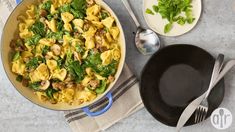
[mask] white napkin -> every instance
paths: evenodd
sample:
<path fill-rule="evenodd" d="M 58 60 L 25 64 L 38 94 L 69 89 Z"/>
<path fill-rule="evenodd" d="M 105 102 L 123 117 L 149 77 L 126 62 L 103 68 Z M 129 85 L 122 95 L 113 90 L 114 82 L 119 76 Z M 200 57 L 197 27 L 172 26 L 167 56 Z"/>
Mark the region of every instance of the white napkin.
<path fill-rule="evenodd" d="M 65 117 L 71 128 L 73 132 L 96 132 L 104 130 L 108 128 L 117 122 L 126 117 L 137 111 L 143 107 L 139 92 L 139 87 L 138 82 L 136 78 L 132 72 L 130 70 L 126 64 L 123 69 L 122 73 L 119 79 L 116 84 L 111 90 L 113 97 L 113 104 L 111 108 L 105 113 L 99 116 L 95 117 L 91 117 L 87 116 L 82 110 L 67 111 L 63 113 L 65 113 Z M 102 107 L 101 108 L 106 105 L 107 101 L 106 98 L 102 99 L 92 106 L 93 108 L 92 110 Z"/>

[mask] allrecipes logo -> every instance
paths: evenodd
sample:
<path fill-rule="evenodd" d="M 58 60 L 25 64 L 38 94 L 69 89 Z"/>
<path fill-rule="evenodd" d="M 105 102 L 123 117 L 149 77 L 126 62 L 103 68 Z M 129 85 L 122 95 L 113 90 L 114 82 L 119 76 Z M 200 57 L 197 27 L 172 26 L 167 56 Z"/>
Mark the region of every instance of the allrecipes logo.
<path fill-rule="evenodd" d="M 224 108 L 217 108 L 217 109 L 213 111 L 213 114 L 212 112 L 210 119 L 211 117 L 211 122 L 214 127 L 220 130 L 222 130 L 226 129 L 230 127 L 232 123 L 232 115 L 230 111 L 228 109 Z"/>

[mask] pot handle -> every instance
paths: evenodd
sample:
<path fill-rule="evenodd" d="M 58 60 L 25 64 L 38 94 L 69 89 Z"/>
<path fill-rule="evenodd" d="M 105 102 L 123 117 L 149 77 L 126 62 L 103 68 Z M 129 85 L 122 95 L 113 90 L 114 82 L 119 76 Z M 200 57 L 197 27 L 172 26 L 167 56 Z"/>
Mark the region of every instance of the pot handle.
<path fill-rule="evenodd" d="M 21 1 L 22 0 L 16 0 L 16 4 L 18 5 Z"/>
<path fill-rule="evenodd" d="M 83 108 L 82 109 L 87 115 L 91 117 L 98 116 L 104 113 L 108 110 L 109 110 L 112 105 L 113 101 L 112 95 L 110 91 L 106 96 L 107 97 L 109 101 L 108 105 L 104 107 L 105 108 L 101 110 L 96 112 L 91 112 L 88 106 Z"/>

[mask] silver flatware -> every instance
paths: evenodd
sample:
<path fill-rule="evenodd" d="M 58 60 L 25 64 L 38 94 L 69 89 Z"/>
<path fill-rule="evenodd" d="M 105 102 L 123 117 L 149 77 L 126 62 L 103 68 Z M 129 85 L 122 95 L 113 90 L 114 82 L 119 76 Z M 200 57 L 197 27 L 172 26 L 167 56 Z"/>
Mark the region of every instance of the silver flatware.
<path fill-rule="evenodd" d="M 207 95 L 210 91 L 214 85 L 215 80 L 216 82 L 217 76 L 214 76 L 219 74 L 219 70 L 221 66 L 219 65 L 222 64 L 218 61 L 221 59 L 218 59 L 224 55 L 219 55 L 216 60 L 214 65 L 212 73 L 210 82 L 208 90 L 203 94 L 191 102 L 185 109 L 182 113 L 178 121 L 176 129 L 178 130 L 176 131 L 180 131 L 180 130 L 191 116 L 197 108 Z"/>
<path fill-rule="evenodd" d="M 195 114 L 195 118 L 194 122 L 197 123 L 201 122 L 201 121 L 205 120 L 205 119 L 207 115 L 209 105 L 208 107 L 208 101 L 207 99 L 209 95 L 211 90 L 214 86 L 214 83 L 212 82 L 212 86 L 208 88 L 210 89 L 207 90 L 207 93 L 205 97 L 197 108 L 196 107 Z M 214 73 L 214 75 L 215 79 L 211 81 L 217 81 L 216 80 L 223 66 L 224 59 L 224 55 L 220 54 L 219 55 L 215 63 L 215 71 L 218 71 Z"/>
<path fill-rule="evenodd" d="M 228 71 L 232 69 L 233 66 L 235 66 L 235 60 L 230 60 L 225 64 L 223 65 L 222 69 L 219 74 L 214 84 L 212 85 L 215 85 L 225 76 Z"/>
<path fill-rule="evenodd" d="M 154 31 L 150 29 L 146 29 L 142 28 L 135 15 L 132 10 L 128 1 L 129 0 L 122 0 L 123 3 L 135 23 L 137 27 L 137 30 L 135 38 L 135 42 L 136 46 L 139 51 L 140 52 L 144 55 L 149 55 L 154 53 L 159 50 L 161 46 L 159 37 L 158 36 Z"/>

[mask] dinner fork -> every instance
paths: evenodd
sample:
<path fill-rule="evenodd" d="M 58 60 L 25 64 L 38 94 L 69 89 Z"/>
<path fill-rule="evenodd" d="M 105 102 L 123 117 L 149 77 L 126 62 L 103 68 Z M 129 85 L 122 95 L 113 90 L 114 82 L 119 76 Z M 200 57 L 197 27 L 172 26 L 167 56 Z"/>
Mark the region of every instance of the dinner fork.
<path fill-rule="evenodd" d="M 194 122 L 197 123 L 201 122 L 201 121 L 205 120 L 206 116 L 207 116 L 208 108 L 208 99 L 207 101 L 208 95 L 209 95 L 211 90 L 213 87 L 214 86 L 210 87 L 209 88 L 207 91 L 207 93 L 205 97 L 201 103 L 197 108 L 195 111 L 195 118 Z M 219 65 L 218 66 L 216 70 L 215 68 L 216 72 L 214 76 L 214 79 L 211 81 L 213 81 L 211 85 L 213 85 L 217 79 L 221 70 L 223 66 L 224 59 L 224 55 L 220 54 L 219 55 L 216 60 L 215 65 Z"/>

